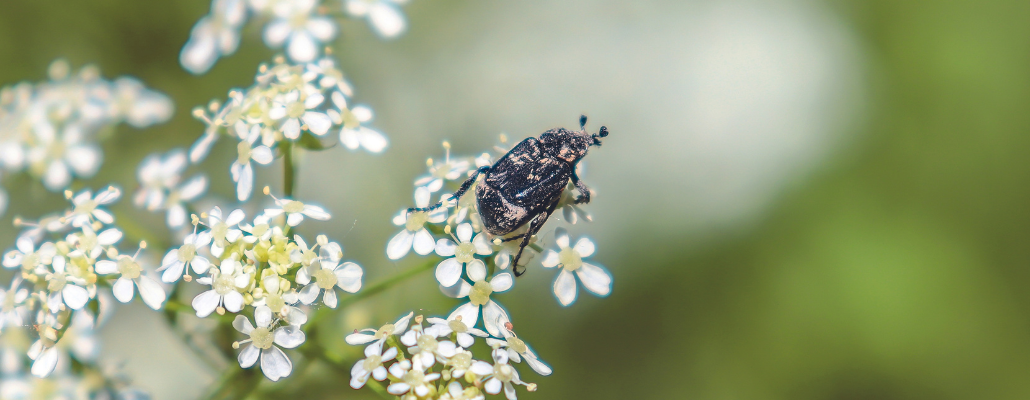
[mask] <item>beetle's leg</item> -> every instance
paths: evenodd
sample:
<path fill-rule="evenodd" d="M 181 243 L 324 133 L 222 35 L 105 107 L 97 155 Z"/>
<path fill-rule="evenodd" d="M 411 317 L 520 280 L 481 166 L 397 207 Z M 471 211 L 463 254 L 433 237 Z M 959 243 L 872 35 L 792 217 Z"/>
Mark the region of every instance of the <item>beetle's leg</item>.
<path fill-rule="evenodd" d="M 476 169 L 471 176 L 462 183 L 458 190 L 451 195 L 451 199 L 456 200 L 463 196 L 476 181 L 478 177 L 481 173 L 487 173 L 490 169 L 489 165 Z M 422 208 L 409 208 L 406 213 L 417 212 L 426 212 L 434 210 L 442 206 L 444 202 L 443 199 L 436 204 Z"/>
<path fill-rule="evenodd" d="M 518 251 L 512 264 L 512 268 L 516 277 L 520 276 L 525 273 L 525 269 L 519 270 L 519 266 L 518 263 L 524 250 L 528 245 L 531 239 L 542 227 L 547 220 L 550 214 L 553 210 L 553 206 L 551 209 L 538 215 L 538 216 L 533 219 L 529 228 L 526 233 L 522 234 L 522 241 Z"/>
<path fill-rule="evenodd" d="M 526 233 L 522 233 L 524 234 L 521 234 L 509 237 L 503 238 L 502 237 L 501 242 L 507 242 L 523 238 L 525 235 L 526 237 Z"/>
<path fill-rule="evenodd" d="M 580 204 L 589 203 L 591 198 L 591 193 L 589 187 L 579 179 L 578 175 L 574 171 L 572 174 L 572 180 L 575 186 L 580 193 L 578 197 L 575 200 L 574 204 Z"/>

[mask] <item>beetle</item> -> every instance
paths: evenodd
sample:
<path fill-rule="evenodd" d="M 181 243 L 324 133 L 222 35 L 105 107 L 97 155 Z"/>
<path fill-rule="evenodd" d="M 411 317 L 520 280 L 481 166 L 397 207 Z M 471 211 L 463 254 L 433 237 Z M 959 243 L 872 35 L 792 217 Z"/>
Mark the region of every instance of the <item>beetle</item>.
<path fill-rule="evenodd" d="M 492 165 L 478 168 L 461 185 L 457 191 L 450 195 L 450 199 L 458 199 L 467 192 L 480 176 L 484 176 L 483 182 L 476 186 L 477 207 L 485 229 L 491 236 L 501 236 L 511 233 L 528 223 L 528 230 L 524 233 L 503 239 L 502 241 L 522 240 L 513 264 L 516 276 L 521 276 L 525 271 L 518 271 L 518 262 L 525 248 L 555 210 L 570 179 L 579 193 L 572 204 L 581 204 L 590 202 L 590 190 L 580 179 L 575 170 L 579 161 L 587 155 L 590 146 L 601 146 L 601 138 L 608 137 L 608 128 L 603 125 L 595 135 L 584 130 L 588 118 L 584 115 L 580 118 L 580 131 L 573 131 L 563 128 L 557 128 L 546 131 L 537 138 L 531 137 L 521 141 Z M 423 208 L 410 208 L 408 212 L 427 212 L 441 207 L 444 203 L 442 199 L 438 204 Z"/>

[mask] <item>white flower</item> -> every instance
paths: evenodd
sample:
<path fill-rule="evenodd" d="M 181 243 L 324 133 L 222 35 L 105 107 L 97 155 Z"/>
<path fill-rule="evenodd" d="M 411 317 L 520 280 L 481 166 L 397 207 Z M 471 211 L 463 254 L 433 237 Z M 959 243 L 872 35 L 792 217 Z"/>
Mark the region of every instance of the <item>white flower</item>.
<path fill-rule="evenodd" d="M 477 328 L 472 327 L 468 325 L 463 321 L 463 317 L 459 314 L 447 319 L 432 317 L 427 319 L 432 325 L 425 329 L 425 333 L 439 337 L 444 337 L 455 333 L 459 347 L 467 348 L 471 347 L 474 343 L 474 336 L 483 337 L 488 337 L 487 333 Z"/>
<path fill-rule="evenodd" d="M 300 90 L 293 90 L 277 98 L 268 112 L 268 117 L 277 121 L 282 121 L 281 129 L 285 137 L 292 140 L 298 139 L 301 133 L 302 121 L 307 130 L 318 136 L 326 135 L 333 122 L 326 113 L 313 110 L 324 102 L 324 96 L 317 92 L 308 93 L 302 98 Z"/>
<path fill-rule="evenodd" d="M 492 365 L 483 361 L 478 361 L 474 362 L 470 370 L 477 375 L 488 378 L 484 385 L 484 390 L 490 394 L 499 394 L 503 386 L 506 397 L 510 400 L 516 400 L 515 384 L 525 385 L 525 382 L 521 381 L 517 372 L 508 362 L 507 353 L 495 351 L 493 353 L 495 363 Z"/>
<path fill-rule="evenodd" d="M 262 214 L 255 217 L 252 224 L 240 225 L 241 230 L 249 234 L 248 236 L 244 236 L 244 242 L 252 244 L 261 241 L 269 240 L 274 230 L 270 226 L 270 217 L 264 214 Z"/>
<path fill-rule="evenodd" d="M 355 389 L 359 389 L 364 386 L 370 376 L 379 381 L 386 380 L 388 372 L 384 366 L 382 362 L 392 360 L 397 356 L 398 352 L 396 347 L 390 347 L 384 354 L 380 346 L 367 346 L 365 350 L 365 358 L 357 361 L 352 368 L 351 375 L 350 386 Z"/>
<path fill-rule="evenodd" d="M 360 266 L 352 262 L 345 262 L 341 264 L 327 259 L 320 259 L 317 264 L 313 264 L 309 267 L 302 267 L 298 270 L 296 280 L 299 285 L 306 285 L 299 293 L 299 298 L 302 303 L 309 305 L 314 303 L 320 293 L 324 290 L 323 303 L 330 308 L 335 308 L 337 304 L 337 296 L 334 288 L 338 287 L 348 293 L 355 293 L 361 288 L 363 271 Z"/>
<path fill-rule="evenodd" d="M 299 303 L 299 301 L 296 291 L 292 289 L 284 290 L 290 286 L 290 281 L 277 275 L 272 274 L 267 276 L 261 280 L 261 287 L 264 292 L 260 299 L 256 299 L 252 305 L 257 306 L 266 306 L 290 325 L 300 326 L 307 322 L 307 315 L 299 308 L 292 305 Z"/>
<path fill-rule="evenodd" d="M 0 320 L 0 333 L 7 326 L 22 326 L 24 323 L 23 315 L 26 311 L 24 304 L 29 295 L 29 290 L 20 287 L 22 280 L 21 276 L 14 276 L 12 280 L 9 290 L 0 289 Z"/>
<path fill-rule="evenodd" d="M 30 371 L 32 375 L 40 378 L 44 378 L 50 375 L 56 367 L 59 360 L 59 350 L 54 346 L 45 347 L 42 339 L 36 341 L 29 347 L 28 354 L 29 358 L 34 360 L 31 367 Z"/>
<path fill-rule="evenodd" d="M 411 354 L 413 360 L 418 360 L 425 368 L 430 368 L 438 358 L 442 363 L 456 354 L 457 345 L 450 341 L 438 341 L 433 334 L 424 334 L 420 325 L 414 327 L 399 338 L 401 343 L 408 347 L 408 353 Z"/>
<path fill-rule="evenodd" d="M 200 19 L 191 31 L 190 39 L 183 48 L 180 54 L 180 62 L 185 69 L 194 74 L 201 74 L 209 70 L 220 56 L 234 53 L 239 43 L 239 29 L 246 19 L 246 3 L 242 0 L 214 0 L 212 4 L 210 14 Z"/>
<path fill-rule="evenodd" d="M 508 291 L 513 285 L 513 278 L 510 272 L 497 273 L 490 281 L 485 280 L 486 272 L 485 265 L 472 263 L 468 266 L 467 273 L 469 277 L 475 284 L 470 286 L 465 280 L 460 280 L 458 284 L 447 290 L 453 292 L 453 297 L 460 298 L 466 297 L 470 300 L 453 311 L 448 318 L 449 320 L 456 319 L 460 316 L 462 322 L 469 326 L 474 326 L 478 320 L 480 311 L 482 309 L 484 327 L 490 335 L 500 337 L 506 323 L 510 322 L 510 318 L 502 307 L 490 298 L 492 293 Z"/>
<path fill-rule="evenodd" d="M 458 381 L 451 381 L 447 387 L 447 391 L 438 398 L 441 400 L 482 400 L 486 398 L 481 392 L 473 387 L 468 390 L 462 387 Z"/>
<path fill-rule="evenodd" d="M 244 123 L 240 122 L 236 124 L 235 130 L 240 140 L 237 146 L 237 158 L 233 163 L 230 170 L 233 181 L 237 183 L 237 197 L 239 201 L 246 201 L 250 196 L 253 188 L 254 174 L 251 160 L 263 165 L 269 165 L 274 159 L 274 155 L 269 147 L 261 144 L 254 146 L 261 134 L 259 125 L 252 125 L 248 131 Z"/>
<path fill-rule="evenodd" d="M 20 236 L 16 241 L 16 249 L 5 254 L 3 261 L 3 266 L 9 268 L 21 267 L 24 271 L 33 271 L 37 266 L 51 264 L 53 258 L 56 254 L 57 250 L 53 243 L 49 242 L 43 243 L 37 250 L 31 238 L 24 236 Z"/>
<path fill-rule="evenodd" d="M 344 0 L 344 10 L 352 16 L 362 18 L 368 18 L 369 23 L 375 32 L 382 37 L 387 39 L 396 37 L 403 33 L 406 29 L 406 20 L 398 5 L 405 4 L 408 0 Z"/>
<path fill-rule="evenodd" d="M 373 117 L 372 110 L 365 106 L 356 106 L 351 110 L 347 110 L 343 95 L 338 92 L 334 92 L 331 98 L 340 111 L 330 109 L 329 117 L 334 117 L 336 112 L 340 113 L 339 121 L 342 125 L 339 136 L 341 143 L 350 150 L 362 148 L 372 153 L 381 153 L 389 144 L 387 138 L 381 133 L 364 125 L 371 121 Z"/>
<path fill-rule="evenodd" d="M 106 224 L 110 224 L 114 222 L 114 217 L 100 206 L 110 204 L 118 200 L 121 195 L 121 190 L 110 185 L 106 190 L 98 193 L 93 198 L 91 190 L 85 190 L 71 198 L 74 208 L 70 217 L 72 226 L 79 227 L 89 223 L 94 219 Z M 71 192 L 66 192 L 67 196 Z"/>
<path fill-rule="evenodd" d="M 97 235 L 89 225 L 83 225 L 81 232 L 73 235 L 69 235 L 68 243 L 76 246 L 77 251 L 93 259 L 98 258 L 106 248 L 114 245 L 123 238 L 123 234 L 118 228 L 109 228 Z M 74 255 L 75 253 L 69 254 Z"/>
<path fill-rule="evenodd" d="M 239 261 L 229 258 L 221 261 L 219 269 L 212 270 L 210 276 L 198 278 L 197 283 L 209 285 L 213 288 L 201 293 L 195 297 L 192 303 L 198 317 L 202 318 L 208 316 L 217 308 L 224 305 L 225 310 L 234 313 L 238 312 L 244 307 L 244 298 L 238 289 L 246 288 L 250 284 L 251 276 L 243 271 L 243 266 Z"/>
<path fill-rule="evenodd" d="M 71 183 L 72 172 L 81 177 L 89 177 L 95 174 L 101 163 L 102 154 L 99 148 L 95 143 L 87 142 L 84 128 L 77 123 L 70 123 L 63 127 L 61 134 L 57 135 L 57 130 L 49 120 L 40 118 L 35 122 L 33 131 L 37 140 L 35 145 L 29 150 L 27 158 L 32 169 L 41 176 L 45 187 L 52 191 L 63 189 Z"/>
<path fill-rule="evenodd" d="M 538 359 L 538 357 L 526 343 L 517 337 L 507 329 L 501 331 L 504 336 L 504 340 L 500 340 L 492 338 L 487 338 L 486 341 L 488 345 L 502 351 L 506 351 L 508 358 L 518 363 L 524 358 L 532 369 L 541 375 L 546 376 L 552 373 L 552 369 Z"/>
<path fill-rule="evenodd" d="M 292 61 L 300 63 L 313 61 L 319 54 L 321 49 L 320 42 L 327 42 L 336 36 L 336 25 L 330 18 L 314 15 L 318 5 L 317 0 L 294 0 L 275 3 L 272 7 L 272 11 L 276 18 L 265 27 L 264 34 L 264 40 L 269 47 L 279 47 L 286 43 L 286 51 L 288 56 Z"/>
<path fill-rule="evenodd" d="M 400 381 L 390 384 L 387 388 L 388 393 L 399 396 L 410 392 L 420 397 L 424 397 L 428 394 L 433 381 L 440 378 L 441 373 L 426 373 L 426 366 L 422 365 L 419 357 L 411 360 L 406 360 L 395 363 L 389 368 L 389 373 Z"/>
<path fill-rule="evenodd" d="M 397 335 L 403 333 L 407 328 L 410 320 L 415 313 L 410 312 L 393 323 L 388 323 L 377 329 L 368 328 L 360 330 L 346 336 L 345 340 L 348 344 L 357 345 L 373 343 L 371 346 L 376 346 L 381 348 L 383 343 L 392 335 Z"/>
<path fill-rule="evenodd" d="M 414 183 L 415 186 L 424 186 L 431 192 L 437 192 L 442 188 L 445 181 L 452 181 L 460 179 L 470 169 L 470 162 L 467 160 L 454 160 L 450 159 L 450 142 L 444 142 L 445 156 L 442 162 L 429 162 L 429 174 L 418 179 Z"/>
<path fill-rule="evenodd" d="M 86 283 L 83 279 L 69 275 L 66 270 L 66 260 L 64 256 L 54 256 L 52 264 L 53 272 L 46 275 L 48 297 L 47 298 L 47 305 L 52 313 L 56 313 L 62 309 L 60 307 L 62 303 L 74 310 L 78 310 L 82 308 L 91 297 L 89 293 L 84 287 Z"/>
<path fill-rule="evenodd" d="M 184 203 L 197 199 L 206 191 L 208 183 L 206 176 L 201 175 L 197 175 L 184 183 L 178 188 L 171 189 L 166 199 L 165 207 L 168 211 L 166 217 L 166 221 L 169 227 L 176 228 L 183 226 L 187 220 L 187 212 Z"/>
<path fill-rule="evenodd" d="M 118 106 L 130 125 L 137 128 L 143 128 L 170 119 L 174 111 L 173 103 L 169 97 L 161 93 L 148 89 L 137 79 L 123 76 L 115 79 L 112 85 Z"/>
<path fill-rule="evenodd" d="M 393 219 L 394 224 L 405 227 L 391 239 L 387 246 L 388 259 L 395 260 L 402 258 L 412 249 L 419 255 L 427 255 L 435 250 L 435 244 L 432 234 L 424 227 L 425 223 L 439 223 L 446 220 L 446 210 L 442 207 L 430 212 L 416 211 L 409 213 L 405 210 Z M 429 206 L 430 192 L 425 188 L 420 187 L 415 190 L 415 202 L 417 208 L 424 208 Z"/>
<path fill-rule="evenodd" d="M 155 310 L 160 310 L 166 298 L 166 293 L 159 283 L 144 274 L 145 272 L 142 267 L 136 260 L 136 256 L 120 255 L 116 261 L 106 260 L 97 261 L 95 268 L 97 274 L 117 274 L 118 278 L 112 286 L 112 290 L 114 297 L 124 304 L 132 300 L 134 293 L 134 284 L 139 290 L 141 299 L 150 307 Z"/>
<path fill-rule="evenodd" d="M 331 215 L 321 207 L 302 203 L 302 202 L 286 198 L 280 199 L 276 198 L 275 201 L 278 208 L 273 208 L 265 209 L 265 215 L 270 218 L 275 217 L 284 213 L 287 214 L 287 224 L 291 226 L 297 226 L 303 221 L 305 216 L 318 220 L 326 221 L 330 219 Z"/>
<path fill-rule="evenodd" d="M 460 348 L 456 350 L 455 355 L 451 357 L 447 360 L 445 365 L 451 368 L 451 376 L 455 378 L 461 378 L 471 367 L 474 360 L 471 351 Z"/>
<path fill-rule="evenodd" d="M 140 188 L 136 193 L 133 200 L 136 207 L 143 207 L 151 211 L 161 208 L 165 203 L 166 191 L 176 185 L 179 181 L 182 173 L 188 165 L 186 154 L 182 149 L 174 149 L 163 156 L 159 154 L 151 154 L 142 161 L 137 172 L 137 177 L 140 183 Z"/>
<path fill-rule="evenodd" d="M 584 258 L 594 254 L 595 246 L 593 242 L 587 238 L 581 238 L 573 247 L 569 247 L 570 240 L 567 232 L 559 227 L 556 231 L 556 242 L 560 248 L 560 253 L 549 249 L 541 263 L 544 268 L 561 267 L 561 271 L 553 285 L 553 292 L 563 306 L 568 306 L 576 300 L 577 294 L 576 277 L 581 282 L 585 289 L 599 296 L 606 296 L 611 293 L 612 277 L 604 268 L 583 261 Z"/>
<path fill-rule="evenodd" d="M 225 247 L 242 237 L 242 230 L 235 228 L 245 219 L 245 213 L 239 209 L 234 210 L 223 220 L 221 211 L 219 207 L 214 207 L 208 214 L 208 227 L 212 238 L 211 251 L 212 255 L 216 257 L 220 257 L 224 251 Z"/>
<path fill-rule="evenodd" d="M 211 234 L 207 231 L 202 232 L 189 234 L 184 240 L 184 244 L 177 249 L 171 249 L 165 256 L 162 261 L 162 265 L 158 270 L 159 272 L 163 271 L 162 280 L 167 283 L 172 283 L 178 281 L 183 275 L 187 267 L 191 268 L 196 274 L 205 274 L 211 266 L 211 262 L 205 257 L 198 252 L 211 242 Z"/>
<path fill-rule="evenodd" d="M 485 270 L 485 265 L 482 260 L 473 257 L 477 255 L 489 255 L 493 253 L 486 233 L 480 233 L 473 238 L 473 227 L 466 222 L 457 226 L 457 239 L 460 243 L 456 244 L 448 239 L 440 239 L 436 245 L 436 253 L 443 257 L 450 257 L 439 263 L 435 271 L 436 278 L 440 284 L 446 287 L 452 286 L 460 279 L 464 266 L 468 265 L 471 269 L 473 264 Z"/>
<path fill-rule="evenodd" d="M 305 334 L 297 327 L 292 325 L 273 327 L 272 312 L 268 307 L 258 306 L 255 310 L 254 320 L 257 326 L 252 325 L 249 319 L 242 315 L 238 315 L 233 322 L 233 327 L 250 338 L 233 344 L 235 348 L 245 344 L 238 358 L 241 368 L 250 368 L 260 359 L 260 367 L 265 376 L 273 382 L 290 375 L 292 371 L 292 364 L 289 358 L 278 346 L 290 349 L 297 347 L 305 341 Z"/>

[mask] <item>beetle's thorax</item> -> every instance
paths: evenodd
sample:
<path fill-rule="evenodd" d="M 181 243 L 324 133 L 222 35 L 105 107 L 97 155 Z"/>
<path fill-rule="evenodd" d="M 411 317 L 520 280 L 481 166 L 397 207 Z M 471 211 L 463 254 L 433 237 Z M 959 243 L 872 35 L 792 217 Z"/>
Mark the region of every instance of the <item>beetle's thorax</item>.
<path fill-rule="evenodd" d="M 587 154 L 589 146 L 595 142 L 594 138 L 588 133 L 584 131 L 572 131 L 562 128 L 558 128 L 547 131 L 540 136 L 541 148 L 551 155 L 570 163 L 576 162 Z"/>

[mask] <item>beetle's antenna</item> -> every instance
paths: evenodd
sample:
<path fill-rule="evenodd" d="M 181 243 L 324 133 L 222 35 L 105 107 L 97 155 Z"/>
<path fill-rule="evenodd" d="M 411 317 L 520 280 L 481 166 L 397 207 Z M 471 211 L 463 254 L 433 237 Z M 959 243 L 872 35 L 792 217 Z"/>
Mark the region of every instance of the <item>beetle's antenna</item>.
<path fill-rule="evenodd" d="M 608 129 L 606 126 L 602 126 L 599 131 L 598 137 L 599 136 L 603 138 L 608 136 L 609 132 L 608 133 Z"/>
<path fill-rule="evenodd" d="M 587 116 L 585 115 L 581 115 L 579 120 L 580 124 L 581 130 L 584 129 L 587 122 Z"/>

